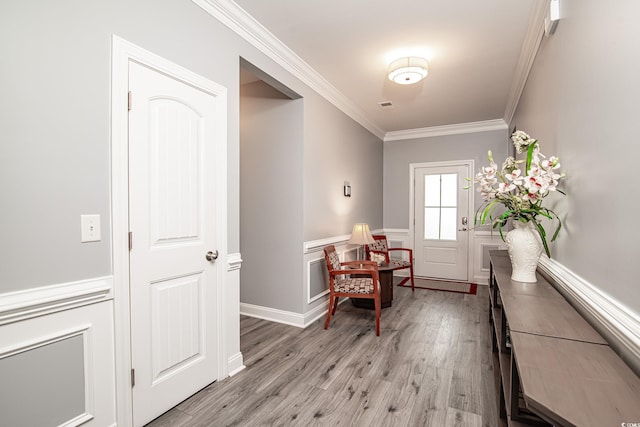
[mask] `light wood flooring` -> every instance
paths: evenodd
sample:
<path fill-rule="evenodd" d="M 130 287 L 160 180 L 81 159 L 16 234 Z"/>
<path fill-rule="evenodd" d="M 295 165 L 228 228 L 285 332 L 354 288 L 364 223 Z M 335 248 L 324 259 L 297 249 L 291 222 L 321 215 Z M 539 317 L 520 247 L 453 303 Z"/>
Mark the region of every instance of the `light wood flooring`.
<path fill-rule="evenodd" d="M 172 426 L 430 426 L 491 427 L 500 426 L 493 361 L 489 338 L 487 286 L 479 286 L 477 295 L 418 289 L 412 294 L 410 288 L 395 287 L 393 306 L 382 310 L 380 338 L 375 336 L 373 311 L 355 308 L 348 300 L 339 306 L 328 330 L 323 329 L 324 317 L 303 329 L 246 317 L 241 318 L 241 348 L 246 369 L 234 376 L 212 384 L 151 423 L 151 427 Z"/>

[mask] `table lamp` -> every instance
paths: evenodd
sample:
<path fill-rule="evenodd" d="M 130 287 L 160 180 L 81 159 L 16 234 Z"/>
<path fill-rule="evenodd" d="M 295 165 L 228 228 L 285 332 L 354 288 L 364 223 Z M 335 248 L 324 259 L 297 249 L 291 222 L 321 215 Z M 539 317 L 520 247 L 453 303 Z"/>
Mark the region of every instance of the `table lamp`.
<path fill-rule="evenodd" d="M 368 224 L 364 223 L 358 223 L 354 225 L 350 239 L 349 238 L 348 243 L 360 245 L 358 251 L 359 253 L 361 248 L 363 252 L 361 258 L 358 252 L 357 258 L 360 260 L 364 260 L 364 245 L 374 243 L 374 240 L 370 232 Z"/>

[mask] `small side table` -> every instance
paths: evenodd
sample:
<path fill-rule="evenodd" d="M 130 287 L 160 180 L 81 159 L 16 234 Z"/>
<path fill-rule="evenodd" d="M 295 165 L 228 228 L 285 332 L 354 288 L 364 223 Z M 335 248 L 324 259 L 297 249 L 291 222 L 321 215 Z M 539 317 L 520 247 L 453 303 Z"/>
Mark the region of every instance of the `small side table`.
<path fill-rule="evenodd" d="M 387 263 L 383 263 L 378 266 L 378 271 L 381 289 L 380 290 L 381 308 L 391 307 L 393 298 L 393 276 L 394 266 Z M 367 299 L 351 298 L 352 304 L 358 308 L 375 309 L 374 303 L 373 299 Z"/>

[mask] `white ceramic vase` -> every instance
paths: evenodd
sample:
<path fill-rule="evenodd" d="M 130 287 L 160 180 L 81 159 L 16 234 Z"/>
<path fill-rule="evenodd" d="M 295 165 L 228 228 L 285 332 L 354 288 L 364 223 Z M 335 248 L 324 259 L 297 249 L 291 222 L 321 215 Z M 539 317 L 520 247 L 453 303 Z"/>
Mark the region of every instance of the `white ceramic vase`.
<path fill-rule="evenodd" d="M 512 266 L 512 274 L 511 279 L 515 281 L 522 282 L 533 283 L 537 282 L 536 273 L 538 262 L 543 250 L 543 244 L 534 224 L 531 222 L 524 223 L 520 221 L 513 220 L 514 229 L 507 233 L 505 240 Z"/>

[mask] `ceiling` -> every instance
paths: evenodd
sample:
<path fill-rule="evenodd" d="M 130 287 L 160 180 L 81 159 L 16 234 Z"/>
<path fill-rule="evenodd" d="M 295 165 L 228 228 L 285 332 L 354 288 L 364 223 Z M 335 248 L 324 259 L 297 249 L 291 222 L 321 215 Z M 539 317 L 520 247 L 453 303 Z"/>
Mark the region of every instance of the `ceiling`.
<path fill-rule="evenodd" d="M 384 133 L 503 119 L 514 90 L 514 81 L 536 3 L 544 0 L 394 0 L 235 0 L 236 4 L 246 11 L 354 105 L 367 120 Z M 429 59 L 429 74 L 425 80 L 413 85 L 398 85 L 387 79 L 387 71 L 390 61 L 405 56 L 420 56 Z M 393 107 L 383 108 L 378 103 L 390 101 Z"/>

